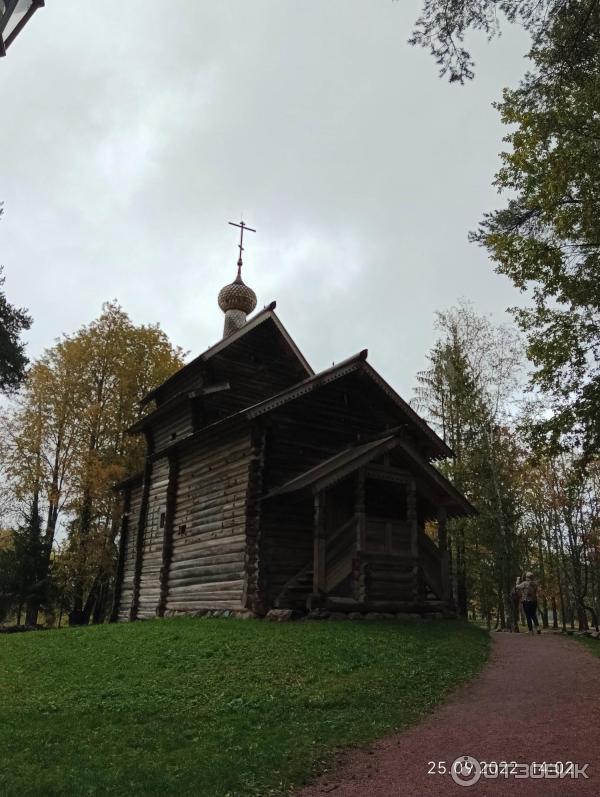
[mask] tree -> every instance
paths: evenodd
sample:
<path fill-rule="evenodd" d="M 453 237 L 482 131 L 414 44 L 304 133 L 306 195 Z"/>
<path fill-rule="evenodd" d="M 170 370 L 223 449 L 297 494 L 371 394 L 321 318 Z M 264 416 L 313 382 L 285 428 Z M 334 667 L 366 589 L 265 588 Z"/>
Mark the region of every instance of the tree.
<path fill-rule="evenodd" d="M 159 326 L 136 326 L 118 304 L 114 302 L 105 305 L 99 318 L 73 335 L 64 337 L 33 364 L 19 399 L 6 423 L 7 475 L 16 499 L 26 503 L 36 493 L 43 502 L 46 521 L 43 538 L 46 554 L 46 573 L 50 570 L 51 554 L 60 522 L 67 539 L 61 548 L 61 572 L 67 573 L 70 617 L 72 624 L 87 623 L 94 612 L 101 620 L 109 600 L 115 559 L 118 507 L 111 485 L 141 467 L 144 452 L 139 439 L 127 435 L 126 431 L 143 413 L 140 403 L 141 398 L 182 365 L 182 351 L 172 345 Z"/>
<path fill-rule="evenodd" d="M 38 499 L 36 495 L 22 525 L 13 532 L 10 544 L 0 550 L 0 612 L 5 616 L 11 611 L 16 613 L 18 623 L 25 608 L 25 624 L 34 626 L 37 622 L 39 607 L 46 604 L 49 592 L 49 584 Z"/>
<path fill-rule="evenodd" d="M 20 334 L 31 327 L 32 320 L 25 309 L 17 308 L 9 303 L 4 292 L 1 290 L 5 282 L 2 265 L 0 267 L 0 393 L 10 393 L 17 389 L 23 378 L 28 361 L 25 355 L 25 344 L 20 341 Z"/>
<path fill-rule="evenodd" d="M 464 46 L 465 36 L 471 30 L 484 32 L 489 41 L 500 34 L 499 14 L 510 23 L 521 24 L 531 35 L 535 46 L 543 39 L 549 25 L 558 17 L 570 14 L 575 6 L 584 12 L 578 16 L 577 24 L 571 26 L 570 35 L 560 56 L 563 65 L 568 67 L 572 51 L 577 49 L 581 37 L 586 35 L 594 24 L 593 15 L 598 4 L 597 0 L 586 0 L 580 3 L 569 0 L 424 0 L 423 11 L 416 23 L 409 43 L 427 48 L 440 68 L 440 76 L 448 75 L 450 82 L 463 82 L 474 78 L 474 62 L 470 53 Z"/>
<path fill-rule="evenodd" d="M 9 303 L 2 288 L 5 283 L 2 266 L 0 266 L 0 393 L 11 393 L 17 388 L 23 379 L 28 360 L 24 353 L 25 347 L 20 340 L 20 334 L 30 328 L 32 320 L 25 309 L 17 308 Z M 0 217 L 4 214 L 3 203 L 0 202 Z"/>
<path fill-rule="evenodd" d="M 516 374 L 521 358 L 519 343 L 513 333 L 505 327 L 494 328 L 487 318 L 478 316 L 468 304 L 464 302 L 438 316 L 439 339 L 429 354 L 430 367 L 418 375 L 417 402 L 454 452 L 454 459 L 443 468 L 455 485 L 470 498 L 480 512 L 478 517 L 453 521 L 448 528 L 453 562 L 454 586 L 459 614 L 466 616 L 470 600 L 476 599 L 487 617 L 493 608 L 489 599 L 493 593 L 500 602 L 502 616 L 510 618 L 509 596 L 516 570 L 516 535 L 519 517 L 517 482 L 518 447 L 506 424 L 508 404 L 517 383 Z"/>
<path fill-rule="evenodd" d="M 532 306 L 513 310 L 517 321 L 528 337 L 528 355 L 535 367 L 533 382 L 553 399 L 552 416 L 541 425 L 557 442 L 563 434 L 572 434 L 571 444 L 580 445 L 588 456 L 593 456 L 600 448 L 600 2 L 570 2 L 556 12 L 554 24 L 541 34 L 530 55 L 536 70 L 528 74 L 516 90 L 506 91 L 499 107 L 504 123 L 512 127 L 506 139 L 513 149 L 503 154 L 503 165 L 496 177 L 496 186 L 510 197 L 505 208 L 486 215 L 472 239 L 486 247 L 495 263 L 497 272 L 508 276 L 521 291 L 532 291 Z"/>

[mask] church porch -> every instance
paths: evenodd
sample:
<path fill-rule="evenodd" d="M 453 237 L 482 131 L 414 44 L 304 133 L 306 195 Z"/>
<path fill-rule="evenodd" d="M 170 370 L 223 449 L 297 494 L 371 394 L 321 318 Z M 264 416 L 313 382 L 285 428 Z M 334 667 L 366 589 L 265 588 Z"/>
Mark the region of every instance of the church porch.
<path fill-rule="evenodd" d="M 466 514 L 467 507 L 459 507 L 431 483 L 436 475 L 442 480 L 437 487 L 450 485 L 432 466 L 422 461 L 435 475 L 407 469 L 407 455 L 400 452 L 401 442 L 395 436 L 352 448 L 293 480 L 269 496 L 274 500 L 271 509 L 281 520 L 271 527 L 275 536 L 295 517 L 304 520 L 287 539 L 284 531 L 281 541 L 288 557 L 297 549 L 294 572 L 269 597 L 267 603 L 276 608 L 314 609 L 325 608 L 337 611 L 430 612 L 451 608 L 449 563 L 446 547 L 446 523 L 449 515 Z M 425 532 L 425 524 L 433 521 L 437 531 L 435 543 Z M 273 551 L 276 539 L 266 549 Z M 281 572 L 281 560 L 276 567 Z"/>

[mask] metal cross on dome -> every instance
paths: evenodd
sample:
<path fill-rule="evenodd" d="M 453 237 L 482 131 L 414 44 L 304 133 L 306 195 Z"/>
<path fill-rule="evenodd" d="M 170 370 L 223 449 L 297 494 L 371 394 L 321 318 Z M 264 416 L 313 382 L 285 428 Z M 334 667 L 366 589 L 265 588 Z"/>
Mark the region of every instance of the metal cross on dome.
<path fill-rule="evenodd" d="M 240 242 L 238 245 L 240 252 L 238 262 L 237 264 L 239 269 L 243 265 L 242 258 L 242 254 L 244 250 L 243 241 L 244 231 L 247 230 L 252 232 L 256 232 L 256 230 L 247 226 L 243 220 L 239 224 L 231 222 L 228 223 L 231 225 L 240 228 Z"/>

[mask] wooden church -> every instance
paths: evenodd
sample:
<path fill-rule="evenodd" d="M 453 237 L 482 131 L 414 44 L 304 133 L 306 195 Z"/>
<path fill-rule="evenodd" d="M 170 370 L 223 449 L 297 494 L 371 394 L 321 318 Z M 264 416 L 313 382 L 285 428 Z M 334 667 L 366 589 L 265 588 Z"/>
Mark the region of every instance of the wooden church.
<path fill-rule="evenodd" d="M 147 395 L 142 402 L 152 408 L 129 432 L 146 436 L 147 455 L 143 472 L 117 485 L 124 498 L 113 619 L 122 621 L 215 610 L 263 615 L 272 609 L 327 609 L 339 612 L 438 612 L 452 607 L 446 534 L 446 519 L 475 513 L 473 507 L 431 463 L 453 455 L 449 448 L 367 361 L 366 349 L 322 372 L 314 372 L 275 313 L 275 302 L 248 318 L 256 306 L 256 295 L 241 279 L 244 225 L 242 221 L 237 278 L 219 292 L 218 302 L 225 315 L 223 338 Z M 425 531 L 426 522 L 438 524 L 435 542 Z"/>

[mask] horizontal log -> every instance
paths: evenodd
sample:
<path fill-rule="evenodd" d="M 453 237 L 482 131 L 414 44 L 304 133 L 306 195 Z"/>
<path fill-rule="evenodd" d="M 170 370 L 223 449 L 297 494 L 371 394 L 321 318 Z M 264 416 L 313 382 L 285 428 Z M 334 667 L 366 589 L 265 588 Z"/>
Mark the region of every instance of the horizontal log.
<path fill-rule="evenodd" d="M 244 538 L 240 542 L 234 545 L 228 546 L 228 551 L 224 553 L 212 554 L 205 554 L 200 557 L 191 557 L 188 559 L 176 560 L 172 560 L 170 573 L 185 569 L 190 566 L 194 566 L 200 563 L 204 565 L 223 564 L 237 561 L 243 558 L 246 546 Z"/>
<path fill-rule="evenodd" d="M 208 555 L 221 554 L 232 552 L 237 549 L 238 544 L 241 540 L 245 540 L 245 534 L 236 533 L 223 536 L 215 534 L 209 538 L 200 541 L 188 540 L 186 545 L 183 538 L 178 541 L 178 545 L 173 547 L 173 561 L 178 562 L 197 557 L 202 556 L 204 552 Z"/>
<path fill-rule="evenodd" d="M 176 611 L 191 612 L 197 611 L 201 609 L 240 610 L 244 608 L 240 599 L 236 600 L 226 600 L 222 601 L 214 600 L 203 600 L 191 601 L 187 600 L 168 602 L 167 609 Z"/>
<path fill-rule="evenodd" d="M 169 583 L 169 592 L 174 592 L 181 587 L 193 586 L 199 589 L 208 585 L 212 586 L 224 583 L 230 585 L 234 583 L 243 582 L 244 570 L 239 568 L 236 570 L 221 571 L 209 574 L 196 575 L 192 574 L 175 577 L 171 576 Z"/>
<path fill-rule="evenodd" d="M 205 593 L 218 594 L 224 592 L 235 592 L 243 586 L 243 579 L 231 580 L 208 582 L 206 584 L 196 582 L 190 585 L 184 585 L 180 587 L 173 584 L 169 589 L 169 596 L 174 596 L 183 592 L 192 593 Z"/>

